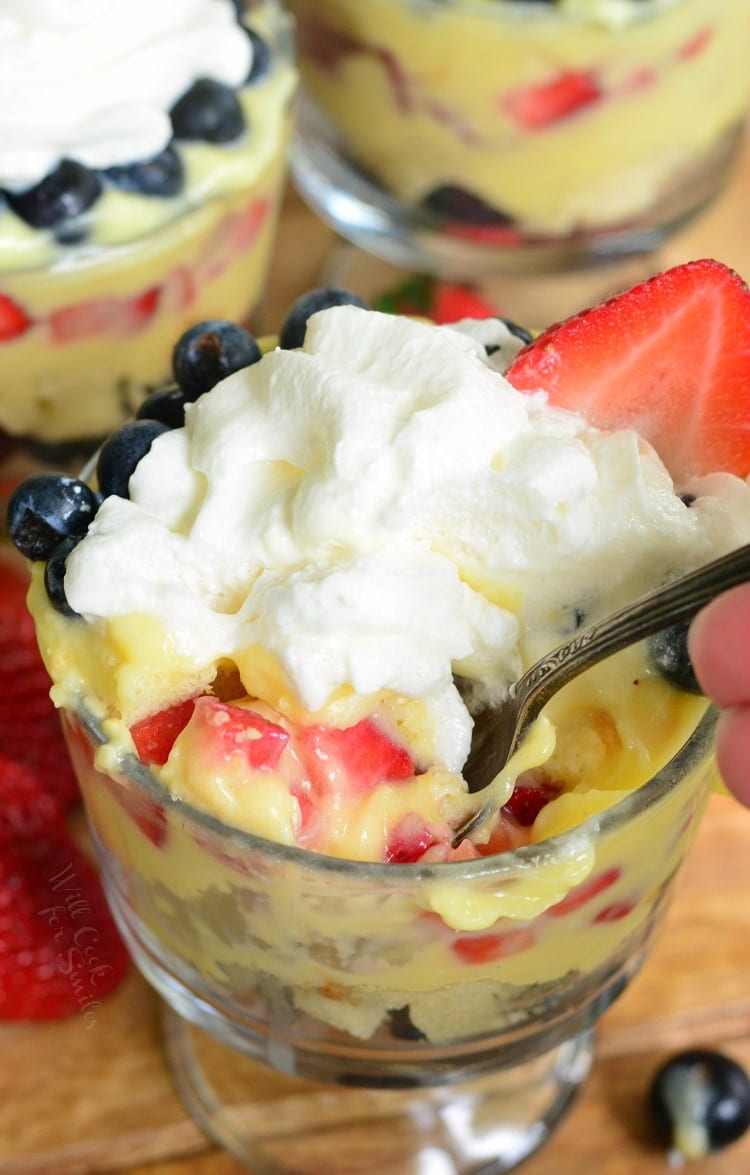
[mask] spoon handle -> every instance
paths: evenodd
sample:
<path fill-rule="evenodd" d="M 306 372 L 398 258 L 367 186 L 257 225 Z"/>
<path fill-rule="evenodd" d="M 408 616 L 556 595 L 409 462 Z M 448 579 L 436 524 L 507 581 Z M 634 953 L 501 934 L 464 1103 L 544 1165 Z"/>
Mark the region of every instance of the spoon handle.
<path fill-rule="evenodd" d="M 566 683 L 602 659 L 656 632 L 693 618 L 701 608 L 721 593 L 750 579 L 750 543 L 683 576 L 647 595 L 580 633 L 532 666 L 511 688 L 518 707 L 517 730 L 538 715 L 552 695 Z"/>

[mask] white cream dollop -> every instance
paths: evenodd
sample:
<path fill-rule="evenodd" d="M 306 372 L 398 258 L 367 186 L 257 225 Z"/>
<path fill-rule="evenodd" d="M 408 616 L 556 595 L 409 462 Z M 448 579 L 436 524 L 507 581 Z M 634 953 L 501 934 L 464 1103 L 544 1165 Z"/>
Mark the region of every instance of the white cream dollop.
<path fill-rule="evenodd" d="M 542 394 L 522 395 L 487 364 L 484 347 L 464 331 L 342 306 L 312 316 L 300 351 L 274 350 L 255 365 L 231 376 L 188 408 L 185 427 L 159 437 L 130 480 L 130 500 L 107 498 L 86 536 L 70 555 L 64 586 L 71 606 L 92 621 L 142 611 L 159 618 L 175 650 L 198 669 L 259 643 L 276 655 L 305 707 L 318 711 L 341 685 L 365 695 L 388 689 L 423 701 L 446 733 L 440 752 L 448 769 L 459 769 L 468 750 L 472 721 L 453 681 L 457 674 L 486 695 L 504 690 L 531 655 L 560 641 L 581 618 L 600 615 L 681 570 L 750 537 L 750 490 L 735 478 L 727 489 L 711 481 L 709 509 L 686 507 L 656 453 L 632 432 L 597 431 L 575 414 L 550 407 Z"/>
<path fill-rule="evenodd" d="M 149 158 L 163 149 L 172 137 L 169 109 L 198 77 L 209 77 L 235 87 L 241 84 L 250 69 L 252 53 L 250 41 L 237 22 L 229 0 L 0 0 L 0 186 L 20 189 L 37 183 L 66 156 L 97 169 Z"/>

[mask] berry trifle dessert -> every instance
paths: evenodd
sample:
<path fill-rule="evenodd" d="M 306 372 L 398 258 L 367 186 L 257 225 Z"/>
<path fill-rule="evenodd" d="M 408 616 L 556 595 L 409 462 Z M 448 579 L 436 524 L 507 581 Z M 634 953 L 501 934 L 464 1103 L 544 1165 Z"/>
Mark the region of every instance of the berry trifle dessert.
<path fill-rule="evenodd" d="M 649 249 L 720 190 L 741 138 L 750 87 L 744 64 L 750 45 L 750 10 L 742 0 L 373 0 L 289 0 L 296 19 L 305 98 L 293 155 L 294 175 L 303 194 L 348 236 L 389 258 L 462 274 L 565 264 Z"/>
<path fill-rule="evenodd" d="M 0 14 L 0 434 L 48 445 L 81 442 L 89 451 L 134 410 L 147 391 L 167 379 L 173 339 L 197 319 L 215 317 L 244 320 L 257 309 L 263 290 L 283 177 L 296 75 L 291 61 L 289 29 L 274 0 L 243 6 L 227 0 L 171 0 L 167 5 L 140 0 L 75 0 L 62 6 L 36 0 L 21 5 L 2 0 Z"/>
<path fill-rule="evenodd" d="M 710 788 L 713 712 L 697 688 L 680 627 L 621 652 L 573 681 L 546 707 L 495 782 L 502 803 L 498 816 L 469 837 L 456 834 L 477 803 L 463 777 L 474 721 L 536 658 L 608 613 L 684 572 L 750 541 L 750 436 L 746 428 L 750 365 L 750 291 L 734 272 L 710 259 L 679 266 L 534 338 L 507 319 L 463 320 L 449 326 L 373 311 L 342 289 L 316 290 L 293 305 L 275 343 L 261 343 L 231 323 L 199 324 L 179 339 L 172 358 L 176 383 L 146 400 L 137 418 L 113 433 L 84 477 L 39 474 L 20 484 L 10 503 L 8 531 L 32 564 L 31 608 L 117 916 L 141 968 L 180 1010 L 275 1064 L 316 1073 L 315 1050 L 340 1047 L 363 1079 L 401 1047 L 487 1060 L 507 1032 L 551 1046 L 606 1008 L 640 961 Z"/>

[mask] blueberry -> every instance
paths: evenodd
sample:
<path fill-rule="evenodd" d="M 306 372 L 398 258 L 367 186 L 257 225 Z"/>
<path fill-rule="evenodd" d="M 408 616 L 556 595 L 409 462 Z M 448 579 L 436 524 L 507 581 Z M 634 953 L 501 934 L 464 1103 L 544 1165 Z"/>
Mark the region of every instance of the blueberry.
<path fill-rule="evenodd" d="M 678 689 L 694 694 L 703 694 L 696 677 L 688 651 L 687 639 L 690 621 L 683 621 L 651 636 L 646 645 L 648 658 L 663 677 Z"/>
<path fill-rule="evenodd" d="M 292 349 L 302 346 L 305 336 L 307 323 L 310 317 L 318 311 L 336 306 L 351 305 L 369 310 L 368 304 L 356 295 L 342 288 L 334 286 L 327 286 L 314 289 L 304 294 L 294 302 L 288 312 L 280 330 L 279 344 L 282 349 Z"/>
<path fill-rule="evenodd" d="M 176 195 L 182 190 L 184 183 L 184 169 L 180 156 L 173 147 L 167 146 L 162 152 L 148 159 L 125 165 L 115 166 L 106 169 L 103 174 L 111 183 L 124 192 L 152 196 L 168 197 Z"/>
<path fill-rule="evenodd" d="M 247 27 L 246 31 L 252 47 L 252 61 L 250 70 L 244 84 L 253 86 L 269 74 L 271 65 L 271 52 L 267 42 L 257 32 Z"/>
<path fill-rule="evenodd" d="M 143 419 L 130 422 L 111 435 L 101 448 L 97 464 L 97 477 L 100 491 L 104 497 L 115 495 L 125 498 L 129 498 L 129 481 L 141 458 L 145 456 L 156 438 L 169 430 L 166 424 L 159 421 Z"/>
<path fill-rule="evenodd" d="M 739 1139 L 750 1126 L 750 1080 L 745 1072 L 737 1063 L 717 1052 L 696 1048 L 678 1053 L 662 1065 L 653 1078 L 649 1093 L 649 1105 L 656 1129 L 664 1142 L 672 1151 L 676 1160 L 703 1158 Z"/>
<path fill-rule="evenodd" d="M 63 474 L 43 473 L 30 476 L 20 483 L 10 497 L 7 511 L 9 536 L 19 551 L 31 561 L 46 560 L 61 540 L 70 536 L 83 536 L 98 509 L 98 501 L 93 491 L 83 482 Z"/>
<path fill-rule="evenodd" d="M 141 404 L 136 414 L 137 419 L 145 419 L 159 421 L 171 429 L 180 427 L 184 424 L 185 406 L 191 399 L 183 389 L 173 385 L 153 391 Z"/>
<path fill-rule="evenodd" d="M 504 212 L 489 205 L 479 197 L 458 186 L 452 185 L 444 185 L 433 190 L 423 201 L 423 207 L 432 212 L 450 220 L 486 226 L 508 227 L 514 223 L 513 218 Z"/>
<path fill-rule="evenodd" d="M 177 102 L 170 112 L 173 131 L 176 138 L 182 140 L 224 143 L 237 139 L 245 129 L 245 120 L 241 105 L 234 91 L 224 84 L 209 78 L 199 78 Z"/>
<path fill-rule="evenodd" d="M 207 320 L 196 324 L 181 336 L 173 350 L 172 363 L 174 377 L 189 399 L 195 399 L 209 390 L 231 373 L 250 366 L 261 358 L 260 348 L 252 334 L 239 325 L 223 320 Z"/>
<path fill-rule="evenodd" d="M 95 203 L 102 191 L 102 181 L 97 174 L 73 160 L 63 160 L 58 166 L 36 185 L 23 191 L 7 193 L 8 202 L 17 215 L 34 228 L 52 228 L 64 221 L 73 219 L 83 213 Z"/>
<path fill-rule="evenodd" d="M 413 1041 L 426 1040 L 425 1034 L 415 1026 L 411 1018 L 409 1005 L 389 1011 L 389 1025 L 392 1036 L 396 1039 Z"/>
<path fill-rule="evenodd" d="M 45 567 L 44 580 L 45 588 L 51 604 L 59 612 L 67 617 L 74 618 L 80 615 L 70 605 L 67 599 L 64 588 L 64 580 L 67 560 L 70 553 L 80 541 L 82 536 L 73 535 L 63 540 L 54 548 Z"/>

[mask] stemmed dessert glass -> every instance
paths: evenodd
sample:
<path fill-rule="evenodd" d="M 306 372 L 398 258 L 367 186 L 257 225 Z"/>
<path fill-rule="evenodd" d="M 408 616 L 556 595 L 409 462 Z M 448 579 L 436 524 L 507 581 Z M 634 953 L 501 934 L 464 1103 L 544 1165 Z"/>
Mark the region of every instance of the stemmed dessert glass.
<path fill-rule="evenodd" d="M 138 967 L 163 998 L 166 1050 L 175 1081 L 190 1112 L 210 1136 L 255 1172 L 271 1175 L 349 1175 L 353 1170 L 409 1175 L 494 1175 L 511 1170 L 545 1141 L 570 1107 L 592 1064 L 595 1024 L 640 968 L 670 896 L 674 880 L 698 823 L 713 780 L 712 739 L 717 715 L 707 705 L 680 751 L 643 786 L 629 794 L 613 793 L 613 806 L 549 840 L 490 857 L 435 865 L 368 864 L 324 857 L 244 833 L 170 796 L 134 755 L 112 751 L 103 721 L 81 701 L 63 716 L 111 906 Z"/>

